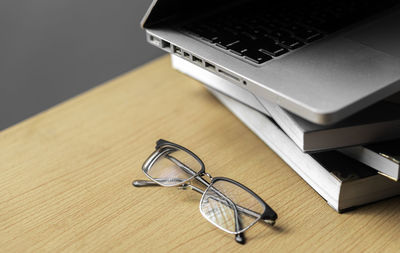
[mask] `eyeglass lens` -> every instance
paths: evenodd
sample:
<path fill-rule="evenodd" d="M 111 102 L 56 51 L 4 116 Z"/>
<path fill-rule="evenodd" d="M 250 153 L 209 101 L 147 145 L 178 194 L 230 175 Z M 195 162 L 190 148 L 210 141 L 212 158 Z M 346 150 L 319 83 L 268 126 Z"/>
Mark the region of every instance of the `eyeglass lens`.
<path fill-rule="evenodd" d="M 241 187 L 228 181 L 222 180 L 218 180 L 208 187 L 204 193 L 200 205 L 200 210 L 204 217 L 216 226 L 227 232 L 236 234 L 244 231 L 247 229 L 260 219 L 260 215 L 264 212 L 264 207 L 258 199 Z M 238 216 L 235 220 L 235 208 Z M 237 225 L 235 221 L 239 222 L 239 231 Z"/>
<path fill-rule="evenodd" d="M 191 155 L 186 152 L 179 149 L 171 148 L 167 147 L 160 150 L 158 155 L 154 161 L 147 169 L 145 173 L 160 184 L 164 186 L 174 186 L 193 178 L 201 169 L 201 164 Z"/>

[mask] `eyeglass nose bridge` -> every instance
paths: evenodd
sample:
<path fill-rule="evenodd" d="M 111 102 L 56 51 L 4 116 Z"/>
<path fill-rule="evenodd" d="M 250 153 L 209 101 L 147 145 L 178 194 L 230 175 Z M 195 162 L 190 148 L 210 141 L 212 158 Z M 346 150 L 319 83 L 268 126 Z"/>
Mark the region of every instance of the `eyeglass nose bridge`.
<path fill-rule="evenodd" d="M 199 176 L 207 176 L 209 178 L 210 182 L 211 182 L 213 178 L 209 173 L 205 172 L 201 173 Z"/>
<path fill-rule="evenodd" d="M 165 148 L 171 148 L 176 150 L 180 150 L 185 152 L 190 155 L 195 159 L 196 159 L 199 164 L 200 164 L 201 168 L 199 172 L 199 174 L 203 173 L 205 171 L 205 167 L 203 162 L 198 156 L 188 149 L 182 146 L 175 143 L 170 142 L 163 139 L 159 139 L 156 144 L 156 150 L 159 150 Z"/>

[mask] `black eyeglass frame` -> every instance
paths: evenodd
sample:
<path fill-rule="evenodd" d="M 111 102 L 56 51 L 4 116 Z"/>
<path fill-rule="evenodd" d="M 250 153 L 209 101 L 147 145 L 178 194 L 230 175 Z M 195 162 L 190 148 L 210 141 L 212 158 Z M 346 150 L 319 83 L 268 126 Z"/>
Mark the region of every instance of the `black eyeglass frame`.
<path fill-rule="evenodd" d="M 201 159 L 195 154 L 191 151 L 184 147 L 174 143 L 161 139 L 157 141 L 155 149 L 156 149 L 144 163 L 142 167 L 142 169 L 146 176 L 155 181 L 159 183 L 163 186 L 169 187 L 173 186 L 177 186 L 185 183 L 191 180 L 197 176 L 203 175 L 205 172 L 205 166 Z M 186 171 L 193 176 L 183 181 L 180 181 L 175 184 L 171 185 L 172 184 L 166 185 L 165 185 L 159 182 L 150 176 L 147 172 L 152 165 L 159 157 L 163 155 L 163 152 L 161 152 L 163 148 L 169 148 L 167 147 L 178 149 L 176 150 L 181 150 L 187 153 L 197 160 L 201 166 L 200 171 L 196 172 L 186 166 L 185 167 L 191 170 L 190 171 Z"/>
<path fill-rule="evenodd" d="M 204 194 L 217 181 L 225 181 L 231 183 L 247 192 L 255 198 L 261 204 L 264 209 L 263 213 L 259 214 L 235 204 L 225 196 L 226 199 L 233 203 L 235 211 L 236 226 L 238 226 L 238 210 L 257 218 L 257 219 L 241 232 L 233 233 L 221 227 L 210 220 L 201 212 L 204 217 L 210 222 L 219 228 L 231 234 L 236 234 L 236 241 L 240 243 L 244 243 L 244 238 L 242 233 L 256 223 L 257 221 L 261 220 L 273 226 L 278 216 L 275 212 L 264 200 L 251 190 L 242 184 L 232 179 L 224 177 L 213 177 L 205 172 L 205 166 L 202 160 L 198 156 L 188 149 L 180 145 L 161 139 L 157 141 L 155 149 L 156 149 L 144 163 L 142 169 L 145 175 L 155 183 L 162 186 L 178 186 L 185 187 L 190 185 L 191 188 L 197 192 L 203 195 L 200 203 L 201 205 Z M 164 155 L 164 149 L 171 148 L 176 150 L 180 150 L 185 152 L 192 156 L 201 166 L 200 170 L 197 172 L 193 171 L 193 170 L 167 154 L 167 158 L 178 164 L 179 162 L 179 167 L 192 176 L 187 179 L 177 181 L 176 184 L 164 184 L 158 180 L 151 177 L 147 172 L 160 156 Z M 186 183 L 193 179 L 195 179 L 206 187 L 204 191 L 196 187 Z M 133 185 L 138 187 L 143 186 L 150 185 L 149 182 L 141 180 L 133 181 Z M 209 182 L 202 177 L 206 175 L 212 180 Z M 240 227 L 237 227 L 237 231 L 239 231 Z"/>
<path fill-rule="evenodd" d="M 250 189 L 245 186 L 242 184 L 232 179 L 224 177 L 213 177 L 211 180 L 210 184 L 206 190 L 204 191 L 207 191 L 209 187 L 213 187 L 211 186 L 218 181 L 219 181 L 223 180 L 233 184 L 241 188 L 252 195 L 252 196 L 258 200 L 264 209 L 264 212 L 260 215 L 260 219 L 263 220 L 275 220 L 277 219 L 277 215 L 267 203 L 260 197 Z"/>

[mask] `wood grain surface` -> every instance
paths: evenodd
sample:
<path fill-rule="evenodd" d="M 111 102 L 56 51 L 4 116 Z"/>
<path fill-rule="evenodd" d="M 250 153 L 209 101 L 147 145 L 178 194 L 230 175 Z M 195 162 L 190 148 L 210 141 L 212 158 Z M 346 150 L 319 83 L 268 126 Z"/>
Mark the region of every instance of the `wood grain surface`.
<path fill-rule="evenodd" d="M 0 252 L 78 252 L 237 252 L 400 252 L 400 198 L 396 197 L 365 206 L 344 214 L 338 214 L 309 186 L 274 153 L 197 82 L 171 69 L 169 58 L 164 57 L 108 82 L 5 130 L 0 133 Z M 241 246 L 235 242 L 233 236 L 218 229 L 204 219 L 198 210 L 200 196 L 192 191 L 173 188 L 133 188 L 131 182 L 135 179 L 145 179 L 140 166 L 154 149 L 155 143 L 160 137 L 180 144 L 190 149 L 203 159 L 208 172 L 214 176 L 223 176 L 235 179 L 258 193 L 280 215 L 274 228 L 259 223 L 246 232 L 247 244 Z"/>

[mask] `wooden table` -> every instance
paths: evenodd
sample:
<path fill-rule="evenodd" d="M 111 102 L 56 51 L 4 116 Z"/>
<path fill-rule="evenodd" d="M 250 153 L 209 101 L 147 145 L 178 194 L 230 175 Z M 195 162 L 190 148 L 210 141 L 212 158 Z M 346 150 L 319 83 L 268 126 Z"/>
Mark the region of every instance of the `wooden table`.
<path fill-rule="evenodd" d="M 97 87 L 1 132 L 0 137 L 0 248 L 2 252 L 46 251 L 50 252 L 73 251 L 107 252 L 111 251 L 152 252 L 186 252 L 190 251 L 217 252 L 245 251 L 252 252 L 291 252 L 295 251 L 312 252 L 400 252 L 400 198 L 396 197 L 363 207 L 344 214 L 337 213 L 274 153 L 197 82 L 171 69 L 168 57 L 164 57 Z M 234 237 L 216 228 L 203 218 L 198 207 L 200 196 L 194 192 L 161 187 L 145 188 L 134 188 L 131 184 L 132 180 L 146 178 L 140 168 L 143 162 L 154 149 L 155 143 L 160 137 L 183 145 L 195 152 L 203 159 L 210 174 L 232 178 L 251 188 L 263 198 L 277 211 L 279 218 L 274 228 L 259 223 L 246 232 L 247 244 L 243 246 L 236 243 Z"/>

